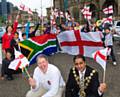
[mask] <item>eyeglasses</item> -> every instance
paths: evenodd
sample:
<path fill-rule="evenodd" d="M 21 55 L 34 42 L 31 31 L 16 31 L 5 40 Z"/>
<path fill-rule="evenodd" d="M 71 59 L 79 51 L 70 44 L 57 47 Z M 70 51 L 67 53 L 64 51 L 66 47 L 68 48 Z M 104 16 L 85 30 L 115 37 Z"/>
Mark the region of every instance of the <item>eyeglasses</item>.
<path fill-rule="evenodd" d="M 80 65 L 84 63 L 85 62 L 78 62 L 80 63 L 75 63 L 75 65 Z"/>

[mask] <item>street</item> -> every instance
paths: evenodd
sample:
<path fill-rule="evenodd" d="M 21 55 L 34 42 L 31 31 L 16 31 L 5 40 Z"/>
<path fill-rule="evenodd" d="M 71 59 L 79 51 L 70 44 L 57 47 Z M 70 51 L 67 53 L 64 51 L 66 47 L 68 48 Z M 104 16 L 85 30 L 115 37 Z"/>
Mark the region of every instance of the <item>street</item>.
<path fill-rule="evenodd" d="M 113 66 L 111 60 L 108 61 L 106 75 L 106 81 L 105 81 L 107 84 L 107 90 L 104 95 L 103 97 L 120 97 L 120 88 L 119 90 L 120 84 L 120 74 L 119 76 L 120 72 L 120 48 L 119 50 L 120 45 L 117 44 L 117 42 L 115 42 L 115 46 L 114 46 L 116 58 L 117 60 L 117 64 L 118 64 L 117 66 Z M 14 75 L 14 80 L 12 81 L 7 81 L 6 79 L 4 80 L 0 80 L 0 97 L 25 97 L 26 92 L 30 89 L 29 85 L 28 84 L 27 79 L 24 75 L 20 74 L 16 74 L 18 75 Z M 59 54 L 57 54 L 50 56 L 49 55 L 49 59 L 50 63 L 54 64 L 60 69 L 65 81 L 66 81 L 68 77 L 69 71 L 72 65 L 72 60 L 73 56 L 65 54 L 57 53 Z M 87 63 L 88 65 L 93 67 L 96 68 L 99 73 L 100 78 L 100 82 L 102 82 L 103 69 L 101 68 L 99 64 L 96 63 L 93 59 L 89 58 L 87 58 Z M 31 76 L 32 76 L 34 68 L 36 67 L 36 65 L 32 65 L 31 67 L 30 65 L 29 71 Z"/>

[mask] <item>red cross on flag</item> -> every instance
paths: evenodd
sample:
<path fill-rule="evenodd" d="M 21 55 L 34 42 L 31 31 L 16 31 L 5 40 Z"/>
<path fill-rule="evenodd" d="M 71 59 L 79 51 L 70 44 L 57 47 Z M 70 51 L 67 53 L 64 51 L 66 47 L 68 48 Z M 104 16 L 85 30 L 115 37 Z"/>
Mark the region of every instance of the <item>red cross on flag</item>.
<path fill-rule="evenodd" d="M 24 12 L 25 8 L 25 5 L 24 4 L 20 4 L 20 6 L 19 6 L 21 10 L 23 10 Z"/>
<path fill-rule="evenodd" d="M 107 57 L 110 53 L 111 50 L 109 48 L 106 48 L 99 50 L 93 53 L 92 55 L 94 60 L 101 65 L 105 72 L 106 68 L 106 65 Z"/>
<path fill-rule="evenodd" d="M 111 5 L 107 8 L 103 9 L 104 14 L 112 14 L 113 12 L 113 6 Z"/>
<path fill-rule="evenodd" d="M 61 33 L 57 36 L 60 46 L 63 52 L 67 53 L 71 55 L 76 55 L 81 54 L 87 57 L 92 57 L 92 53 L 103 48 L 103 44 L 99 34 L 100 33 L 94 32 L 95 33 L 91 32 L 87 33 L 81 32 L 78 30 L 68 30 L 70 31 L 65 31 Z"/>
<path fill-rule="evenodd" d="M 84 18 L 88 20 L 90 20 L 92 15 L 92 12 L 86 12 L 88 13 L 84 14 Z"/>
<path fill-rule="evenodd" d="M 89 12 L 90 7 L 85 5 L 83 9 L 80 11 L 84 14 L 87 12 Z"/>
<path fill-rule="evenodd" d="M 19 8 L 20 6 L 20 10 L 26 11 L 30 14 L 33 14 L 32 10 L 23 4 L 20 4 Z"/>
<path fill-rule="evenodd" d="M 104 23 L 102 24 L 108 23 L 112 23 L 113 18 L 111 17 L 113 16 L 110 16 L 106 18 L 103 18 L 102 22 Z"/>
<path fill-rule="evenodd" d="M 9 68 L 15 70 L 17 70 L 19 67 L 21 69 L 29 65 L 29 62 L 27 58 L 20 52 L 15 50 L 15 59 L 10 63 Z"/>
<path fill-rule="evenodd" d="M 81 11 L 83 14 L 85 19 L 90 20 L 92 15 L 92 12 L 88 11 L 90 10 L 90 7 L 85 5 L 83 9 Z"/>

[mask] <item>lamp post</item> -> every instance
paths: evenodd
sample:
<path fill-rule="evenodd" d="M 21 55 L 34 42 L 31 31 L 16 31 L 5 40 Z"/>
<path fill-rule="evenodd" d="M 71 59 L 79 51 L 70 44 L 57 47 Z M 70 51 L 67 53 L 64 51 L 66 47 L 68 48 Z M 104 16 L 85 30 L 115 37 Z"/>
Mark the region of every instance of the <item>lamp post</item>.
<path fill-rule="evenodd" d="M 43 35 L 43 20 L 42 9 L 43 9 L 42 6 L 42 0 L 41 1 L 41 32 Z"/>

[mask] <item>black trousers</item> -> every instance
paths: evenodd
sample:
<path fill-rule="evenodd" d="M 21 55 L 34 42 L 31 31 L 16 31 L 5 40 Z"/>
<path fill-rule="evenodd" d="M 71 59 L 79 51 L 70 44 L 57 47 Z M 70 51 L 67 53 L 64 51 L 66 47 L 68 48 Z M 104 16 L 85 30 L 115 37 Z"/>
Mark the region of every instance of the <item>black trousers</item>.
<path fill-rule="evenodd" d="M 110 55 L 112 59 L 113 62 L 117 61 L 116 60 L 114 52 L 113 47 L 111 44 L 110 46 L 106 46 L 111 49 L 111 51 Z"/>
<path fill-rule="evenodd" d="M 14 70 L 9 69 L 7 64 L 2 64 L 1 72 L 1 76 L 4 77 L 5 73 L 8 77 L 12 77 L 13 71 Z"/>

